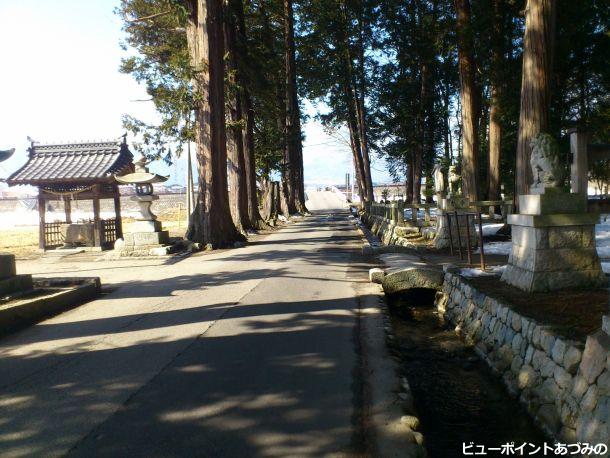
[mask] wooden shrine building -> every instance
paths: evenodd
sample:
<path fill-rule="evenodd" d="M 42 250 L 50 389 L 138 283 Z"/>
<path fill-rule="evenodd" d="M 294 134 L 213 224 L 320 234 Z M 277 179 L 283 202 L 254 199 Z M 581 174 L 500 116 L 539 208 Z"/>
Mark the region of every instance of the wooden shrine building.
<path fill-rule="evenodd" d="M 118 141 L 43 145 L 32 142 L 27 163 L 6 180 L 9 185 L 30 185 L 38 187 L 39 231 L 39 247 L 44 250 L 68 246 L 86 246 L 104 248 L 110 248 L 117 238 L 122 238 L 122 231 L 119 188 L 114 176 L 132 172 L 134 168 L 132 154 L 128 148 L 125 137 Z M 72 222 L 72 201 L 93 200 L 93 219 L 88 221 Z M 65 222 L 46 222 L 46 211 L 48 201 L 63 200 L 65 212 Z M 104 219 L 100 217 L 100 199 L 114 199 L 114 218 Z"/>

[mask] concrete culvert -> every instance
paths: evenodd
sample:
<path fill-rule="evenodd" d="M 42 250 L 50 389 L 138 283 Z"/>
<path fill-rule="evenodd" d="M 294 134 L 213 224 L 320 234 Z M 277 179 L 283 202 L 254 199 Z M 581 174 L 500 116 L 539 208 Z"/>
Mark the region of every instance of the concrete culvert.
<path fill-rule="evenodd" d="M 444 276 L 442 271 L 430 268 L 422 267 L 412 267 L 400 270 L 396 270 L 386 274 L 382 281 L 382 285 L 384 292 L 388 295 L 403 293 L 415 288 L 424 289 L 430 289 L 436 291 L 441 290 L 443 282 Z"/>

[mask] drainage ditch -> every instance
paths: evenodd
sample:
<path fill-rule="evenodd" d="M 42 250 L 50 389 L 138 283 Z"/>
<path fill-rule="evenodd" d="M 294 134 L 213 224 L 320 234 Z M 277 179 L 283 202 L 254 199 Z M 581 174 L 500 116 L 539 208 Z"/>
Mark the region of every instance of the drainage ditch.
<path fill-rule="evenodd" d="M 545 437 L 515 398 L 510 396 L 501 382 L 491 371 L 439 316 L 433 305 L 436 291 L 431 289 L 412 289 L 407 293 L 386 297 L 394 335 L 393 346 L 401 360 L 401 376 L 406 377 L 410 384 L 425 440 L 425 446 L 431 458 L 438 458 L 462 456 L 463 444 L 483 445 L 492 457 L 501 453 L 488 450 L 513 442 L 517 446 L 526 443 L 542 445 L 545 441 Z"/>

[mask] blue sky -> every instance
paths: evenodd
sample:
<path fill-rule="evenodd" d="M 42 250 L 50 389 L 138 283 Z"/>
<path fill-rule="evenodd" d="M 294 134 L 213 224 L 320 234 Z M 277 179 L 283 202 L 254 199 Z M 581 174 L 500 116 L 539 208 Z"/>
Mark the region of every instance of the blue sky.
<path fill-rule="evenodd" d="M 118 47 L 122 34 L 120 21 L 113 11 L 118 2 L 110 0 L 53 0 L 0 0 L 0 60 L 3 64 L 0 74 L 0 149 L 17 148 L 14 157 L 1 165 L 0 177 L 5 177 L 26 161 L 27 135 L 38 141 L 47 142 L 110 139 L 122 135 L 121 116 L 127 113 L 148 121 L 154 119 L 155 113 L 151 103 L 136 101 L 147 98 L 146 91 L 131 78 L 118 72 L 121 57 L 126 54 Z M 319 124 L 312 120 L 303 126 L 306 137 L 304 148 L 305 181 L 310 184 L 323 184 L 342 183 L 346 172 L 351 171 L 351 154 L 346 143 L 326 134 Z M 168 167 L 160 163 L 153 166 L 158 172 L 171 175 L 170 183 L 184 183 L 185 160 L 181 159 L 173 166 Z M 390 181 L 382 160 L 374 160 L 374 181 Z M 313 114 L 314 110 L 310 103 L 305 103 L 307 113 Z"/>

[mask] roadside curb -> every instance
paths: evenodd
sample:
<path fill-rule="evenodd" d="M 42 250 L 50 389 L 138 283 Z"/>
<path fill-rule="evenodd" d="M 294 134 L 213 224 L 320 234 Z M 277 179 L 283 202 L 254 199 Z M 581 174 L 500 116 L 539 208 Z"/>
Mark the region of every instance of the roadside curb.
<path fill-rule="evenodd" d="M 17 305 L 0 309 L 0 337 L 13 333 L 42 320 L 78 306 L 98 296 L 101 291 L 101 285 L 99 277 L 70 278 L 34 278 L 34 288 L 57 290 L 56 292 L 40 297 L 28 299 L 27 297 L 19 301 Z"/>

